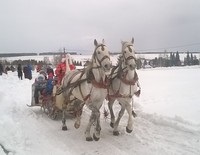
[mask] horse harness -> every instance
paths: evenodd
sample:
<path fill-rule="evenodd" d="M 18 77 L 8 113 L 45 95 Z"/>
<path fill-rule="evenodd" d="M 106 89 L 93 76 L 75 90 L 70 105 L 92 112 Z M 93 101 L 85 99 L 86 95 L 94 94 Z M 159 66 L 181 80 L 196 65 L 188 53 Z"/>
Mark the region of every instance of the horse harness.
<path fill-rule="evenodd" d="M 80 70 L 80 72 L 74 72 L 76 73 L 72 75 L 67 84 L 65 87 L 61 87 L 56 93 L 56 95 L 58 95 L 70 88 L 69 94 L 71 94 L 74 88 L 79 87 L 79 90 L 81 94 L 83 101 L 89 100 L 87 99 L 90 98 L 92 90 L 91 88 L 89 95 L 84 96 L 81 88 L 81 84 L 86 81 L 88 82 L 86 83 L 91 83 L 94 87 L 98 88 L 107 89 L 108 91 L 109 80 L 107 76 L 106 76 L 104 81 L 102 77 L 98 83 L 95 79 L 94 75 L 92 71 L 92 69 L 96 69 L 101 68 L 101 64 L 107 57 L 110 61 L 110 58 L 106 55 L 100 60 L 98 59 L 96 51 L 100 46 L 103 51 L 104 49 L 105 44 L 99 44 L 95 49 L 94 55 L 95 62 L 96 64 L 96 61 L 100 64 L 96 66 L 98 67 L 91 67 L 89 71 L 86 72 L 86 69 Z M 78 80 L 72 83 L 73 78 L 80 73 L 81 72 L 80 76 Z M 78 98 L 71 99 L 70 101 L 70 95 L 68 95 L 67 102 L 71 103 L 72 102 Z M 86 74 L 86 78 L 84 79 L 82 79 L 82 78 L 84 74 Z"/>

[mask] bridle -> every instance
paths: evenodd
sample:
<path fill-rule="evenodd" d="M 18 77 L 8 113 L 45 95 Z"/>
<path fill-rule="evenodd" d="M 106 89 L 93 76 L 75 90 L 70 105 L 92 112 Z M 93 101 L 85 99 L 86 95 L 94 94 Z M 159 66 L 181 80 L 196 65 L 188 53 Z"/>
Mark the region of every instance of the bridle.
<path fill-rule="evenodd" d="M 126 77 L 128 73 L 128 66 L 127 68 L 128 62 L 129 60 L 134 59 L 136 63 L 136 58 L 132 55 L 131 55 L 127 57 L 125 57 L 125 52 L 124 50 L 121 58 L 121 63 L 118 64 L 116 68 L 113 69 L 111 74 L 113 74 L 116 69 L 117 71 L 115 76 L 111 78 L 111 84 L 113 79 L 117 78 L 123 83 L 127 85 L 129 85 L 129 95 L 124 95 L 119 93 L 119 92 L 121 88 L 121 82 L 120 85 L 117 91 L 112 95 L 108 95 L 108 99 L 120 97 L 121 98 L 130 98 L 132 97 L 131 86 L 134 86 L 138 80 L 138 77 L 136 71 L 133 78 L 129 80 L 126 79 Z M 132 52 L 130 47 L 134 45 L 127 45 L 127 49 L 128 48 L 130 52 Z M 126 66 L 123 69 L 122 65 L 122 62 L 124 62 Z M 117 69 L 118 67 L 118 70 Z"/>
<path fill-rule="evenodd" d="M 105 59 L 109 59 L 110 61 L 110 57 L 108 55 L 102 56 L 104 57 L 99 60 L 99 59 L 97 55 L 97 50 L 100 46 L 103 52 L 105 48 L 103 47 L 106 45 L 102 44 L 101 44 L 97 46 L 94 51 L 93 57 L 96 63 L 97 62 L 98 62 L 97 67 L 97 68 L 101 68 L 102 67 L 102 63 Z M 99 65 L 98 66 L 98 64 L 99 64 Z"/>
<path fill-rule="evenodd" d="M 126 66 L 127 65 L 129 64 L 127 62 L 132 59 L 134 59 L 135 63 L 136 62 L 136 58 L 132 55 L 131 55 L 127 57 L 125 57 L 125 51 L 123 51 L 123 55 L 121 56 L 123 56 L 123 60 Z M 132 49 L 130 47 L 134 46 L 132 45 L 127 45 L 127 49 L 128 48 L 131 53 L 132 51 Z M 126 49 L 126 48 L 125 47 L 125 49 Z"/>

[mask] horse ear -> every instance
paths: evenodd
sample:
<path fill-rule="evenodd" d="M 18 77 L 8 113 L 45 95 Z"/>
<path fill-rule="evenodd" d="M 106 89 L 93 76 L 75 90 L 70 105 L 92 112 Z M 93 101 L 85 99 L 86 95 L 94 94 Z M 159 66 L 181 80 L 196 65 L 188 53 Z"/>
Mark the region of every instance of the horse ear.
<path fill-rule="evenodd" d="M 94 41 L 94 45 L 97 46 L 98 44 L 96 38 Z"/>
<path fill-rule="evenodd" d="M 132 40 L 131 41 L 133 45 L 134 42 L 134 38 L 132 36 Z"/>
<path fill-rule="evenodd" d="M 121 40 L 122 47 L 123 46 L 125 46 L 123 45 L 127 42 Z"/>
<path fill-rule="evenodd" d="M 102 38 L 102 43 L 105 44 L 105 40 L 103 39 Z"/>

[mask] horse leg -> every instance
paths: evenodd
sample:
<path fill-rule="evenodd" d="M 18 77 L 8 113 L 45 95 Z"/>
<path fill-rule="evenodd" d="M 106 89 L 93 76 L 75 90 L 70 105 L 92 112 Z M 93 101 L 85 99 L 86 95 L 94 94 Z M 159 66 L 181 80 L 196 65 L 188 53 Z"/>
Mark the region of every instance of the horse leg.
<path fill-rule="evenodd" d="M 94 140 L 97 141 L 100 139 L 100 133 L 101 129 L 100 122 L 100 112 L 98 109 L 95 113 L 96 117 L 96 126 L 95 131 L 93 135 Z"/>
<path fill-rule="evenodd" d="M 74 126 L 77 130 L 80 126 L 81 122 L 81 117 L 84 104 L 85 103 L 81 103 L 83 102 L 77 99 L 77 102 L 76 100 L 74 105 L 75 107 L 74 111 L 75 111 L 76 120 L 74 124 Z"/>
<path fill-rule="evenodd" d="M 118 136 L 119 134 L 118 128 L 119 124 L 120 121 L 123 115 L 124 115 L 125 107 L 123 104 L 119 104 L 121 105 L 121 109 L 118 115 L 118 117 L 114 125 L 113 135 Z"/>
<path fill-rule="evenodd" d="M 132 112 L 133 117 L 137 117 L 137 115 L 133 109 Z"/>
<path fill-rule="evenodd" d="M 108 107 L 110 112 L 111 118 L 111 119 L 110 125 L 113 129 L 115 121 L 115 116 L 113 110 L 113 105 L 115 100 L 110 100 L 108 103 Z"/>
<path fill-rule="evenodd" d="M 62 115 L 63 113 L 62 117 L 62 121 L 63 127 L 62 125 L 62 130 L 66 131 L 67 130 L 66 121 L 66 107 L 64 107 L 63 110 Z"/>
<path fill-rule="evenodd" d="M 77 117 L 76 115 L 76 120 L 74 124 L 74 126 L 77 130 L 80 126 L 81 122 L 81 116 L 79 114 Z"/>
<path fill-rule="evenodd" d="M 85 104 L 81 105 L 80 106 L 76 114 L 76 120 L 74 124 L 74 126 L 77 130 L 80 126 L 81 122 L 82 109 L 84 105 Z"/>
<path fill-rule="evenodd" d="M 126 104 L 126 109 L 129 116 L 128 117 L 128 123 L 126 128 L 126 132 L 131 133 L 133 129 L 133 120 L 132 109 L 130 104 Z"/>
<path fill-rule="evenodd" d="M 86 140 L 87 141 L 92 141 L 93 139 L 90 134 L 91 127 L 96 120 L 96 116 L 94 111 L 92 111 L 92 113 L 90 117 L 90 119 L 85 132 Z"/>

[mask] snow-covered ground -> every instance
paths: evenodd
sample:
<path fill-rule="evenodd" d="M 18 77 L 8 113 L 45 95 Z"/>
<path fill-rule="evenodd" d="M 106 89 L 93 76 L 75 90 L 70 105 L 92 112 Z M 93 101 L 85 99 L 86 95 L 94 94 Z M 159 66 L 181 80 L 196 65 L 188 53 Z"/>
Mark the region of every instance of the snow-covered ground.
<path fill-rule="evenodd" d="M 109 125 L 110 121 L 109 116 L 105 121 L 102 113 L 101 120 L 102 129 L 101 134 L 101 139 L 98 141 L 86 142 L 84 132 L 89 118 L 90 112 L 85 106 L 84 108 L 81 127 L 78 129 L 73 128 L 74 118 L 67 118 L 68 131 L 61 131 L 62 124 L 61 119 L 56 120 L 52 120 L 37 107 L 28 108 L 25 104 L 30 104 L 31 98 L 31 85 L 34 80 L 26 80 L 28 79 L 19 80 L 17 76 L 17 72 L 10 72 L 6 75 L 0 76 L 0 155 L 8 154 L 12 155 L 105 155 L 109 154 L 118 155 L 181 155 L 200 155 L 200 99 L 199 95 L 200 91 L 200 66 L 195 67 L 184 67 L 162 68 L 138 70 L 139 79 L 142 88 L 142 92 L 139 98 L 134 97 L 134 107 L 138 115 L 134 120 L 134 128 L 132 133 L 126 133 L 125 129 L 127 121 L 127 115 L 126 112 L 120 123 L 120 136 L 113 136 L 112 129 Z M 117 115 L 120 107 L 117 103 L 114 108 Z M 106 101 L 101 108 L 103 114 L 104 107 L 107 108 Z M 37 73 L 33 72 L 33 77 L 36 77 Z"/>

